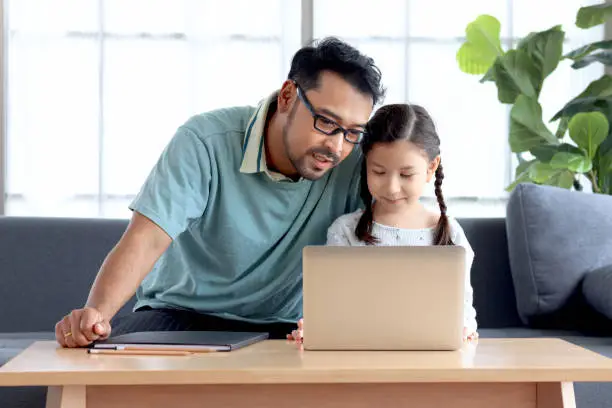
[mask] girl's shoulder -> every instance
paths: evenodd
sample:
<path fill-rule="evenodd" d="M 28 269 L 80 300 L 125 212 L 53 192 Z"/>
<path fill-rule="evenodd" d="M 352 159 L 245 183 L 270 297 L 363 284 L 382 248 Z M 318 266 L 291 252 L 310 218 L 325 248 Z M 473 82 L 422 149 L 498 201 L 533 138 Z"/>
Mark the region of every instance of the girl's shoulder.
<path fill-rule="evenodd" d="M 447 215 L 447 216 L 449 223 L 450 226 L 453 232 L 460 230 L 462 230 L 462 228 L 460 224 L 455 217 L 451 215 Z"/>
<path fill-rule="evenodd" d="M 468 240 L 463 228 L 456 218 L 452 217 L 453 216 L 448 216 L 451 233 L 451 240 L 457 245 L 466 247 L 470 253 L 472 251 L 471 246 Z"/>
<path fill-rule="evenodd" d="M 347 228 L 351 230 L 354 230 L 358 223 L 364 211 L 360 209 L 351 213 L 344 214 L 339 217 L 334 221 L 330 227 L 330 229 L 342 229 Z"/>
<path fill-rule="evenodd" d="M 460 240 L 465 240 L 465 234 L 463 229 L 461 225 L 456 218 L 451 215 L 447 215 L 449 223 L 451 234 L 451 238 L 453 241 Z M 432 220 L 431 225 L 436 225 L 439 219 L 440 214 L 433 211 L 430 215 Z"/>
<path fill-rule="evenodd" d="M 448 218 L 451 229 L 453 235 L 459 235 L 464 234 L 463 228 L 459 222 L 456 218 L 450 215 L 449 214 Z"/>

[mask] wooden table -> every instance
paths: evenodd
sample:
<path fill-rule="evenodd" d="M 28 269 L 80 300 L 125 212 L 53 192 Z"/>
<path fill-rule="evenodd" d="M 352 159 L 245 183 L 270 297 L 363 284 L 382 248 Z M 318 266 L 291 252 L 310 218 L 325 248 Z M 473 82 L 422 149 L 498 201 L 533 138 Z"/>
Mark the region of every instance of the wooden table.
<path fill-rule="evenodd" d="M 318 408 L 345 407 L 428 407 L 460 408 L 509 407 L 567 408 L 575 407 L 573 381 L 612 381 L 612 360 L 558 339 L 481 339 L 477 345 L 468 345 L 459 352 L 344 352 L 304 351 L 285 341 L 267 341 L 231 353 L 210 353 L 186 356 L 124 356 L 90 355 L 81 349 L 61 349 L 53 342 L 35 343 L 0 369 L 0 386 L 48 386 L 47 408 L 139 407 L 170 408 L 219 407 L 314 407 Z"/>

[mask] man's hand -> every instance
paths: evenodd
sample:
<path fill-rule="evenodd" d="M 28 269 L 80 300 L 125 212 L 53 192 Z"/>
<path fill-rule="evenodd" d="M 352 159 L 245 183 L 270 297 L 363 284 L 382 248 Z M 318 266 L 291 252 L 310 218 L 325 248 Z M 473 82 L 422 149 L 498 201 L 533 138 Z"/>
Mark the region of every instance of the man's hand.
<path fill-rule="evenodd" d="M 97 309 L 90 307 L 74 310 L 69 314 L 56 324 L 55 329 L 56 341 L 63 347 L 70 347 L 70 348 L 87 346 L 96 340 L 106 338 L 110 335 L 111 329 L 110 324 Z"/>
<path fill-rule="evenodd" d="M 105 339 L 110 335 L 111 329 L 109 321 L 133 295 L 144 278 L 151 270 L 154 264 L 171 243 L 171 238 L 155 223 L 138 212 L 134 212 L 130 223 L 118 243 L 110 252 L 105 259 L 97 275 L 84 308 L 74 310 L 55 325 L 55 332 L 58 343 L 64 347 L 73 347 L 86 346 L 99 339 Z"/>

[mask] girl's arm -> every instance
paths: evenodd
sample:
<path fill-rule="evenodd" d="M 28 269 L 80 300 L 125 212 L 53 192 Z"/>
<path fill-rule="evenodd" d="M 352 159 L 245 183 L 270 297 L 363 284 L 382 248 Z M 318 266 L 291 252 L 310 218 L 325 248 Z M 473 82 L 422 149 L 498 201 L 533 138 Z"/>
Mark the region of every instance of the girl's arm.
<path fill-rule="evenodd" d="M 471 283 L 471 267 L 473 263 L 474 253 L 466 239 L 466 245 L 465 245 L 467 252 L 466 267 L 464 311 L 464 325 L 466 329 L 467 338 L 477 333 L 478 327 L 476 317 L 477 313 L 473 305 L 473 289 Z"/>
<path fill-rule="evenodd" d="M 327 239 L 326 246 L 353 246 L 351 236 L 354 236 L 354 230 L 356 225 L 353 214 L 349 214 L 340 217 L 334 221 L 327 231 Z"/>
<path fill-rule="evenodd" d="M 353 241 L 356 240 L 355 235 L 355 226 L 356 228 L 359 213 L 352 213 L 343 215 L 337 218 L 327 230 L 327 241 L 326 245 L 331 246 L 352 246 L 353 244 L 351 238 L 354 237 Z M 298 328 L 287 335 L 287 340 L 292 340 L 299 344 L 303 343 L 304 335 L 304 319 L 301 319 L 297 322 Z"/>
<path fill-rule="evenodd" d="M 464 316 L 464 324 L 467 336 L 476 335 L 478 327 L 476 317 L 476 311 L 473 305 L 473 289 L 471 283 L 471 271 L 475 254 L 468 241 L 462 228 L 456 220 L 452 220 L 452 225 L 455 232 L 453 235 L 455 245 L 464 247 L 466 251 L 465 276 Z"/>
<path fill-rule="evenodd" d="M 326 246 L 351 246 L 350 234 L 354 235 L 354 229 L 356 225 L 354 221 L 355 217 L 351 214 L 338 217 L 327 230 L 327 239 Z M 303 328 L 304 322 L 301 318 L 297 323 L 298 328 L 294 330 L 289 334 L 287 334 L 287 339 L 295 342 L 299 344 L 303 343 Z"/>

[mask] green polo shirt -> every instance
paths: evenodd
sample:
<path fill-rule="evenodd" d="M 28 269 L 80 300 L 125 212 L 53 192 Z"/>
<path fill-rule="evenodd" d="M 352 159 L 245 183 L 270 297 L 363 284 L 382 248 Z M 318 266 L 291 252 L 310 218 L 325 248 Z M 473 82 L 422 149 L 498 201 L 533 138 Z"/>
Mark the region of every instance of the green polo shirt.
<path fill-rule="evenodd" d="M 302 314 L 302 250 L 305 245 L 325 244 L 326 230 L 339 215 L 357 210 L 359 204 L 360 152 L 357 148 L 338 166 L 316 181 L 302 179 L 295 182 L 269 170 L 266 165 L 264 150 L 264 133 L 266 117 L 275 93 L 255 107 L 236 107 L 217 110 L 195 116 L 178 129 L 159 159 L 130 208 L 149 218 L 173 238 L 173 242 L 138 288 L 136 307 L 171 308 L 189 309 L 222 317 L 258 323 L 295 322 Z"/>

